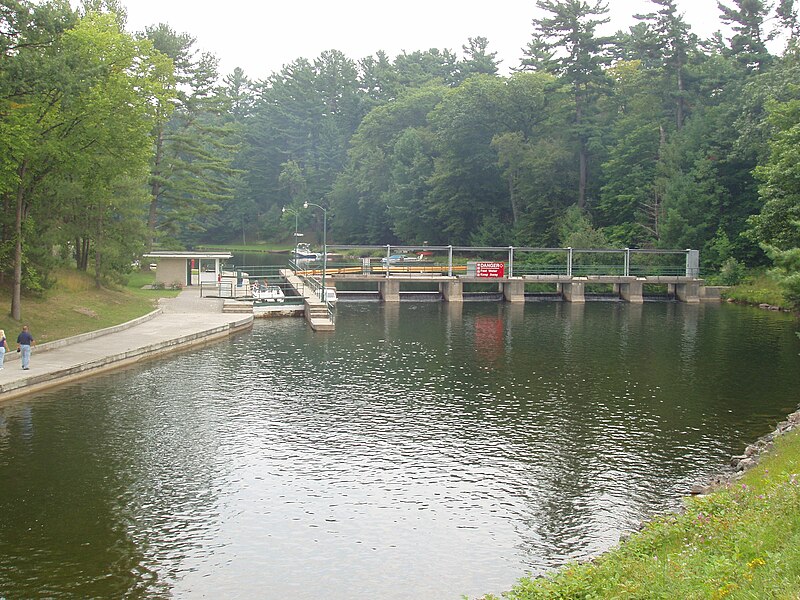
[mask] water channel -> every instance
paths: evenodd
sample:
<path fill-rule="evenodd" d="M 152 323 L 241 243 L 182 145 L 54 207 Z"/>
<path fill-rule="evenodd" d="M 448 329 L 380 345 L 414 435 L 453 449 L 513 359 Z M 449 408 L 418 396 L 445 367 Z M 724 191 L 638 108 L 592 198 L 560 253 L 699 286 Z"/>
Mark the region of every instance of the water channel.
<path fill-rule="evenodd" d="M 336 333 L 315 335 L 300 318 L 257 321 L 252 332 L 222 342 L 0 405 L 0 598 L 138 598 L 451 599 L 506 591 L 524 573 L 536 574 L 607 549 L 646 516 L 676 507 L 690 485 L 720 466 L 797 407 L 800 342 L 794 334 L 798 324 L 788 316 L 728 305 L 529 303 L 523 306 L 484 302 L 457 306 L 440 303 L 339 303 Z"/>

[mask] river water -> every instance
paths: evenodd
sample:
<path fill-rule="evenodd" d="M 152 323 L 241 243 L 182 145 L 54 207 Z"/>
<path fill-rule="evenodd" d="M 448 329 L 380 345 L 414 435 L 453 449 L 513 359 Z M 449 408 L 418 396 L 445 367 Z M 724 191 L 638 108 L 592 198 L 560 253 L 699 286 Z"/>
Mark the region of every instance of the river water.
<path fill-rule="evenodd" d="M 505 591 L 524 573 L 540 573 L 605 550 L 646 516 L 676 507 L 691 484 L 721 466 L 797 406 L 800 342 L 794 334 L 797 323 L 784 315 L 727 305 L 529 303 L 523 306 L 483 302 L 453 306 L 442 303 L 340 303 L 335 334 L 312 333 L 301 319 L 259 321 L 249 334 L 31 397 L 0 404 L 0 598 L 138 598 L 451 599 Z"/>

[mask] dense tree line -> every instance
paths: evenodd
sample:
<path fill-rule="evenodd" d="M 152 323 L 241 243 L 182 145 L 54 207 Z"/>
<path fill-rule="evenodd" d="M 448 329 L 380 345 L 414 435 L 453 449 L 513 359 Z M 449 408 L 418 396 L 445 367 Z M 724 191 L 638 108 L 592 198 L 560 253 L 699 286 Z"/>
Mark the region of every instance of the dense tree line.
<path fill-rule="evenodd" d="M 99 283 L 148 246 L 190 247 L 198 243 L 288 239 L 296 212 L 307 230 L 320 215 L 300 208 L 306 199 L 327 206 L 331 239 L 341 243 L 520 245 L 546 247 L 580 244 L 701 249 L 705 269 L 735 271 L 741 266 L 774 263 L 786 279 L 796 278 L 800 236 L 800 191 L 797 187 L 800 63 L 798 14 L 792 1 L 731 0 L 719 3 L 720 20 L 733 34 L 699 40 L 671 0 L 652 0 L 652 12 L 637 15 L 637 25 L 608 37 L 598 33 L 607 21 L 607 5 L 597 0 L 538 0 L 529 43 L 511 76 L 498 75 L 498 61 L 485 37 L 469 38 L 459 54 L 436 48 L 389 57 L 384 51 L 356 61 L 333 49 L 314 59 L 299 58 L 261 82 L 252 80 L 239 68 L 220 80 L 215 57 L 197 51 L 193 37 L 160 24 L 134 35 L 124 32 L 124 9 L 114 0 L 92 0 L 74 12 L 65 1 L 0 0 L 0 190 L 5 208 L 2 219 L 2 276 L 13 279 L 15 288 L 44 286 L 55 250 L 94 270 Z M 769 53 L 778 38 L 782 51 Z"/>

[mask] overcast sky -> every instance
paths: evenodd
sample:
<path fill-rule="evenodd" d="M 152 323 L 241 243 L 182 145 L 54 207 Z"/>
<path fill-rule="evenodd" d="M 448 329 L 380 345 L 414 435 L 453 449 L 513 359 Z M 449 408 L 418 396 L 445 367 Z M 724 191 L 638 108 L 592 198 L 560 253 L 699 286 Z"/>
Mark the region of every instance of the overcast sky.
<path fill-rule="evenodd" d="M 198 49 L 212 53 L 220 59 L 220 71 L 224 76 L 239 65 L 251 79 L 263 79 L 300 56 L 313 60 L 324 50 L 339 49 L 354 61 L 383 49 L 392 58 L 404 50 L 410 52 L 432 48 L 449 49 L 461 56 L 461 48 L 469 37 L 483 36 L 489 40 L 489 50 L 497 53 L 503 73 L 519 64 L 522 53 L 532 34 L 531 20 L 536 16 L 535 0 L 501 0 L 478 2 L 474 0 L 407 0 L 389 3 L 372 0 L 229 0 L 222 2 L 203 0 L 127 0 L 129 31 L 142 31 L 146 26 L 164 22 L 178 33 L 188 33 L 196 38 Z M 722 27 L 718 17 L 717 0 L 678 0 L 677 4 L 696 34 L 705 37 Z M 631 14 L 651 11 L 654 5 L 646 0 L 609 0 L 612 21 L 609 32 L 627 28 L 635 22 Z"/>

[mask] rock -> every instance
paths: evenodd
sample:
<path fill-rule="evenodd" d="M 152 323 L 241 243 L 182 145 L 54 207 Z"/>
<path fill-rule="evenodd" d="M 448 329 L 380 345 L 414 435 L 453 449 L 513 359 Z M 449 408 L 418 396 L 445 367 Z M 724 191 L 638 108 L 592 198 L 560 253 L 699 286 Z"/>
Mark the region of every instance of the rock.
<path fill-rule="evenodd" d="M 744 471 L 756 466 L 757 462 L 754 458 L 747 458 L 742 460 L 735 466 L 737 471 Z"/>
<path fill-rule="evenodd" d="M 759 308 L 764 309 L 769 309 L 770 307 L 770 305 L 766 303 L 762 303 L 758 305 Z"/>
<path fill-rule="evenodd" d="M 731 461 L 731 466 L 735 466 L 740 462 L 747 459 L 748 457 L 752 455 L 747 453 L 743 455 L 732 456 Z"/>

